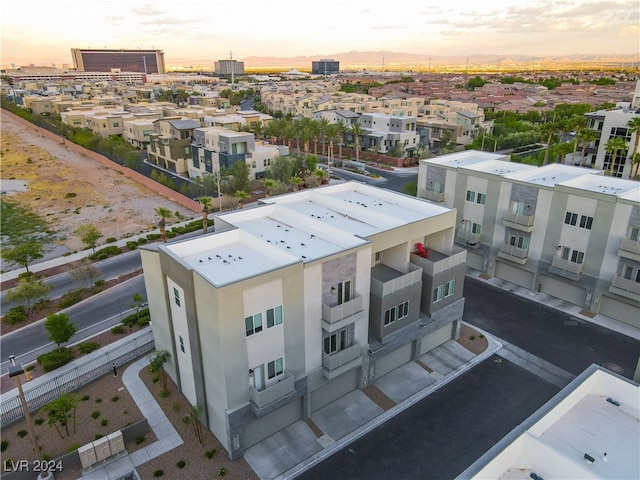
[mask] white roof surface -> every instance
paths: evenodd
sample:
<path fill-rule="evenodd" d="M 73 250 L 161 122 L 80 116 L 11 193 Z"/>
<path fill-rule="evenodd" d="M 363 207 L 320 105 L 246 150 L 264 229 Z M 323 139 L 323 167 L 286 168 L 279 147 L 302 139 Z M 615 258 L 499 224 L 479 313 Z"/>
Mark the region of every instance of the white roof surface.
<path fill-rule="evenodd" d="M 525 164 L 494 159 L 483 161 L 463 167 L 469 170 L 485 173 L 501 176 L 505 176 L 517 172 L 526 170 L 537 169 L 537 167 Z"/>
<path fill-rule="evenodd" d="M 561 185 L 578 189 L 617 196 L 630 195 L 636 194 L 636 200 L 640 200 L 640 184 L 636 181 L 614 177 L 601 175 L 584 175 L 584 176 L 564 182 Z"/>
<path fill-rule="evenodd" d="M 525 182 L 536 184 L 541 186 L 552 187 L 556 184 L 587 175 L 599 174 L 601 171 L 554 163 L 539 167 L 535 167 L 508 175 L 508 178 Z"/>
<path fill-rule="evenodd" d="M 185 241 L 166 245 L 167 249 L 216 286 L 221 286 L 299 262 L 306 263 L 350 249 L 366 245 L 368 236 L 452 211 L 447 208 L 422 200 L 355 182 L 346 183 L 264 199 L 265 204 L 257 207 L 219 215 L 219 230 L 225 222 L 227 230 Z"/>
<path fill-rule="evenodd" d="M 431 164 L 454 168 L 459 167 L 466 167 L 481 162 L 492 160 L 509 161 L 509 156 L 507 155 L 481 151 L 477 150 L 467 150 L 463 151 L 444 155 L 434 158 L 420 161 Z"/>
<path fill-rule="evenodd" d="M 612 374 L 601 367 L 592 365 L 572 383 L 481 458 L 458 478 L 531 479 L 532 472 L 544 479 L 640 479 L 640 463 L 637 458 L 640 447 L 639 385 Z M 522 433 L 512 441 L 506 441 L 517 432 Z M 592 458 L 593 462 L 587 461 L 585 454 Z"/>

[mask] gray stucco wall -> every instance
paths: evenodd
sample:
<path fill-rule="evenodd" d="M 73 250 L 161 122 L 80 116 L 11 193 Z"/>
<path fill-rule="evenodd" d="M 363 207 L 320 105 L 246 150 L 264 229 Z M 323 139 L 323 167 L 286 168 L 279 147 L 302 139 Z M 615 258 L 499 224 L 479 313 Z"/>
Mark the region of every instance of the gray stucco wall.
<path fill-rule="evenodd" d="M 383 298 L 373 294 L 370 295 L 370 305 L 369 328 L 371 333 L 381 340 L 386 336 L 417 320 L 420 315 L 420 299 L 422 291 L 421 283 L 417 283 L 406 288 L 388 295 Z M 408 300 L 410 302 L 409 315 L 405 318 L 401 320 L 396 321 L 384 327 L 384 312 L 392 307 L 396 307 Z"/>

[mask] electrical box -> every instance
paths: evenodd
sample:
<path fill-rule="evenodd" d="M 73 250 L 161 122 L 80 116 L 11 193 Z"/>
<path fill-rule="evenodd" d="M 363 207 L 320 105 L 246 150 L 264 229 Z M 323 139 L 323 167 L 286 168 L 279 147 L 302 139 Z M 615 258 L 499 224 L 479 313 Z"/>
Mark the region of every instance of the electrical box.
<path fill-rule="evenodd" d="M 109 441 L 107 437 L 103 437 L 99 439 L 94 441 L 93 444 L 95 451 L 97 461 L 102 461 L 106 459 L 111 456 L 110 446 L 109 445 Z"/>
<path fill-rule="evenodd" d="M 118 431 L 114 432 L 106 436 L 107 440 L 108 438 L 111 455 L 115 455 L 120 453 L 125 450 L 125 447 L 122 433 L 119 429 Z"/>
<path fill-rule="evenodd" d="M 78 448 L 78 452 L 82 468 L 87 468 L 91 466 L 97 462 L 96 454 L 92 443 L 90 443 L 85 445 Z"/>

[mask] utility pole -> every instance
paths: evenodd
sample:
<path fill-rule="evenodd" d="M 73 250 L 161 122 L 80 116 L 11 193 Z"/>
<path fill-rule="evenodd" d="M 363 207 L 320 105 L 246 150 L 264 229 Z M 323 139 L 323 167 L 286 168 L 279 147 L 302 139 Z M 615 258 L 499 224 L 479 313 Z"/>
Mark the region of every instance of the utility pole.
<path fill-rule="evenodd" d="M 23 365 L 16 365 L 15 359 L 15 355 L 10 355 L 9 358 L 11 364 L 9 367 L 9 377 L 14 377 L 16 382 L 23 411 L 31 438 L 33 443 L 34 451 L 36 458 L 40 458 L 40 450 L 34 428 L 33 423 L 23 389 L 20 375 L 24 373 Z"/>

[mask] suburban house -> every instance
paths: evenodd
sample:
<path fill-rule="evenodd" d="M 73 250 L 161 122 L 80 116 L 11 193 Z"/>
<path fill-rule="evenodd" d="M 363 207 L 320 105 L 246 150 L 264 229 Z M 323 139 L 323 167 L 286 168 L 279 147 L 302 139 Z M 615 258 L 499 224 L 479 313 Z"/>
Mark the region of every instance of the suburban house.
<path fill-rule="evenodd" d="M 509 162 L 509 156 L 471 150 L 419 161 L 418 196 L 457 210 L 457 217 L 455 242 L 467 250 L 467 265 L 488 275 L 503 279 L 536 292 L 542 292 L 579 306 L 588 314 L 600 313 L 640 329 L 640 186 L 638 182 L 603 175 L 601 171 L 559 164 L 551 164 L 541 167 Z"/>
<path fill-rule="evenodd" d="M 360 117 L 359 123 L 362 127 L 363 133 L 360 144 L 362 148 L 372 148 L 381 153 L 386 153 L 395 147 L 400 147 L 400 151 L 407 156 L 412 156 L 414 150 L 418 148 L 419 144 L 419 136 L 416 130 L 416 117 L 398 117 L 381 114 L 364 113 Z"/>
<path fill-rule="evenodd" d="M 203 406 L 203 423 L 220 439 L 232 459 L 238 458 L 247 448 L 353 390 L 371 385 L 386 373 L 459 336 L 464 304 L 463 290 L 466 251 L 454 245 L 456 211 L 422 200 L 353 181 L 264 199 L 257 207 L 216 215 L 214 233 L 171 244 L 158 243 L 140 248 L 156 347 L 171 354 L 165 369 L 192 404 Z"/>
<path fill-rule="evenodd" d="M 270 166 L 272 160 L 277 156 L 285 156 L 289 154 L 287 146 L 278 146 L 255 140 L 254 134 L 229 130 L 221 127 L 202 127 L 194 130 L 191 146 L 192 154 L 188 162 L 188 173 L 190 178 L 196 178 L 206 174 L 211 174 L 219 171 L 221 167 L 230 167 L 235 161 L 243 161 L 249 164 L 251 178 L 262 178 Z"/>
<path fill-rule="evenodd" d="M 166 117 L 154 121 L 154 132 L 149 135 L 149 143 L 147 147 L 148 157 L 148 161 L 155 165 L 175 173 L 182 174 L 187 172 L 188 165 L 188 161 L 191 157 L 191 139 L 193 135 L 193 131 L 201 125 L 197 122 L 190 119 L 184 119 L 180 117 Z"/>

